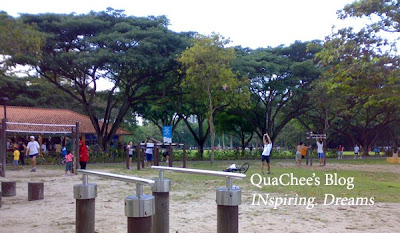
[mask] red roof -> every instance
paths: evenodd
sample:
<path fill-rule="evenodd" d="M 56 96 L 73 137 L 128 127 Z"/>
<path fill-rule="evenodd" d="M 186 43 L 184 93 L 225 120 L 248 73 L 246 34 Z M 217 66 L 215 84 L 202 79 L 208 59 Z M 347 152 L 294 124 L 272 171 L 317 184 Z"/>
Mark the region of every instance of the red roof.
<path fill-rule="evenodd" d="M 66 109 L 58 109 L 40 108 L 32 107 L 10 106 L 6 106 L 7 122 L 11 123 L 7 125 L 7 130 L 15 132 L 34 132 L 38 133 L 42 132 L 55 133 L 70 132 L 72 127 L 71 126 L 79 122 L 79 129 L 80 133 L 87 133 L 96 134 L 93 126 L 88 116 Z M 117 131 L 117 135 L 128 135 L 132 133 L 125 130 L 119 129 Z M 4 106 L 0 106 L 0 119 L 4 118 Z M 48 126 L 34 125 L 36 124 L 66 125 L 62 127 L 54 126 Z M 13 123 L 31 123 L 27 125 L 13 124 Z"/>

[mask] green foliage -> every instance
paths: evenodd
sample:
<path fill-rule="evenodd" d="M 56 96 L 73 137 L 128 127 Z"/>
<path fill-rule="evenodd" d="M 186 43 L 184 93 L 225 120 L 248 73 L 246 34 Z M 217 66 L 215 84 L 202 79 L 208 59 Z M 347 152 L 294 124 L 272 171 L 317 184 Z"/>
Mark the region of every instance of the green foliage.
<path fill-rule="evenodd" d="M 35 25 L 31 25 L 25 24 L 19 19 L 15 19 L 8 15 L 7 13 L 0 11 L 0 54 L 6 56 L 4 61 L 2 57 L 1 65 L 6 65 L 0 68 L 7 70 L 11 66 L 16 65 L 8 58 L 18 59 L 20 64 L 24 64 L 32 62 L 36 59 L 40 58 L 41 54 L 41 49 L 43 45 L 44 41 L 43 35 L 35 29 Z"/>
<path fill-rule="evenodd" d="M 45 35 L 46 40 L 42 50 L 42 57 L 29 64 L 35 66 L 41 77 L 46 79 L 70 96 L 82 106 L 85 112 L 90 118 L 98 137 L 100 147 L 104 149 L 108 147 L 113 135 L 122 122 L 131 105 L 149 98 L 159 98 L 163 87 L 162 83 L 174 74 L 177 63 L 175 59 L 177 54 L 186 47 L 186 34 L 178 34 L 167 29 L 168 20 L 164 17 L 152 17 L 142 18 L 124 15 L 122 11 L 108 9 L 108 12 L 94 12 L 84 15 L 62 15 L 56 14 L 22 15 L 21 19 L 25 24 L 36 25 L 38 30 Z M 110 80 L 111 86 L 106 92 L 98 91 L 99 79 Z M 21 62 L 16 57 L 14 62 Z M 96 111 L 100 107 L 102 111 Z"/>
<path fill-rule="evenodd" d="M 238 91 L 240 84 L 232 70 L 231 64 L 235 56 L 235 50 L 223 48 L 229 42 L 217 34 L 209 37 L 197 35 L 193 46 L 184 51 L 178 59 L 184 67 L 186 76 L 181 85 L 185 89 L 191 94 L 191 98 L 197 99 L 202 105 L 207 106 L 207 110 L 206 114 L 210 128 L 211 142 L 211 147 L 214 148 L 215 135 L 214 122 L 214 116 L 219 109 L 228 106 L 233 97 Z M 212 153 L 211 163 L 214 159 Z"/>
<path fill-rule="evenodd" d="M 250 88 L 251 95 L 250 102 L 244 102 L 240 115 L 251 123 L 260 141 L 264 133 L 268 133 L 273 141 L 288 122 L 298 116 L 302 115 L 307 109 L 309 103 L 307 93 L 311 87 L 311 83 L 319 77 L 320 72 L 313 62 L 313 55 L 320 50 L 317 45 L 308 50 L 307 46 L 310 44 L 297 41 L 288 47 L 262 48 L 255 50 L 236 48 L 237 54 L 237 58 L 234 63 L 235 70 L 240 77 L 248 77 L 250 80 Z"/>

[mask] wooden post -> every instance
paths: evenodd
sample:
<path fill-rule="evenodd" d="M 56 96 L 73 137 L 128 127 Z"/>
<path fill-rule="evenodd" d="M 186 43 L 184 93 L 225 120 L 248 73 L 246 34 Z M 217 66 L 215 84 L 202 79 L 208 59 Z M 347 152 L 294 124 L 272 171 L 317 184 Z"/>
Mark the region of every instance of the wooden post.
<path fill-rule="evenodd" d="M 187 159 L 186 148 L 185 144 L 183 144 L 183 168 L 186 168 L 186 163 Z"/>
<path fill-rule="evenodd" d="M 145 149 L 140 149 L 142 150 L 141 154 L 142 152 L 141 161 L 141 167 L 144 168 L 145 166 L 145 162 L 146 156 Z"/>
<path fill-rule="evenodd" d="M 141 169 L 140 165 L 141 155 L 141 148 L 140 144 L 142 143 L 139 142 L 136 150 L 137 158 L 137 170 L 140 170 Z"/>
<path fill-rule="evenodd" d="M 129 151 L 129 149 L 128 148 L 125 149 L 126 163 L 126 169 L 129 169 L 130 167 Z"/>
<path fill-rule="evenodd" d="M 169 167 L 173 167 L 173 150 L 172 145 L 170 142 L 168 150 L 169 160 Z"/>
<path fill-rule="evenodd" d="M 44 183 L 42 182 L 29 182 L 28 185 L 28 201 L 31 201 L 44 199 Z"/>
<path fill-rule="evenodd" d="M 76 163 L 75 168 L 76 168 L 75 173 L 76 175 L 77 173 L 77 171 L 76 170 L 79 169 L 80 156 L 79 155 L 80 151 L 79 153 L 79 141 L 80 143 L 79 136 L 80 124 L 77 120 L 75 130 L 75 145 L 76 145 L 74 149 L 74 154 L 75 152 L 74 158 L 76 159 Z"/>
<path fill-rule="evenodd" d="M 16 182 L 14 181 L 2 181 L 1 183 L 2 195 L 3 197 L 7 197 L 16 196 Z"/>
<path fill-rule="evenodd" d="M 5 177 L 6 156 L 7 151 L 6 144 L 7 146 L 6 128 L 6 119 L 2 119 L 2 121 L 0 133 L 1 133 L 0 138 L 0 158 L 1 162 L 0 175 L 3 177 Z"/>
<path fill-rule="evenodd" d="M 154 166 L 159 166 L 159 153 L 160 155 L 159 151 L 161 150 L 159 150 L 160 148 L 156 145 L 155 144 L 154 151 Z"/>

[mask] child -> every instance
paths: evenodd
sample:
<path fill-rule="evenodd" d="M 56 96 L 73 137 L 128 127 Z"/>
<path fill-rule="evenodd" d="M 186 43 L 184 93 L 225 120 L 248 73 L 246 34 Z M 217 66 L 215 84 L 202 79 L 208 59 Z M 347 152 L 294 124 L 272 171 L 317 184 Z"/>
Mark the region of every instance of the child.
<path fill-rule="evenodd" d="M 70 152 L 72 151 L 67 151 L 66 160 L 66 168 L 64 176 L 68 176 L 67 175 L 68 170 L 70 173 L 69 175 L 72 175 L 72 165 L 73 157 L 74 157 L 73 153 Z"/>
<path fill-rule="evenodd" d="M 14 167 L 14 169 L 18 169 L 18 162 L 20 158 L 20 153 L 18 149 L 18 146 L 15 146 L 14 149 L 14 154 L 13 152 L 14 159 L 13 163 Z"/>

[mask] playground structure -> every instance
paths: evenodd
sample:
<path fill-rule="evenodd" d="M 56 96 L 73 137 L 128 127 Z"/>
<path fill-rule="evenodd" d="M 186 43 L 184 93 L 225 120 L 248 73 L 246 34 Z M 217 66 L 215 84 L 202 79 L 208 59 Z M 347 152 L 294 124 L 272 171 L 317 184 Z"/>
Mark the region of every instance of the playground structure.
<path fill-rule="evenodd" d="M 87 181 L 89 175 L 128 182 L 136 184 L 136 195 L 132 195 L 125 197 L 125 214 L 127 218 L 127 233 L 165 233 L 169 232 L 169 202 L 170 180 L 164 178 L 164 171 L 168 171 L 189 174 L 193 174 L 222 177 L 226 177 L 226 187 L 221 187 L 216 189 L 217 214 L 217 233 L 238 233 L 238 207 L 241 203 L 241 189 L 232 185 L 232 179 L 243 179 L 247 175 L 235 173 L 195 169 L 179 168 L 159 166 L 152 166 L 153 169 L 159 170 L 159 177 L 154 180 L 116 174 L 85 170 L 77 170 L 82 176 L 83 184 L 74 185 L 74 197 L 76 200 L 76 233 L 95 233 L 95 199 L 97 196 L 97 185 Z M 146 195 L 142 192 L 144 184 L 150 186 L 152 190 L 152 195 Z"/>
<path fill-rule="evenodd" d="M 306 138 L 308 141 L 307 145 L 312 145 L 316 139 L 321 139 L 326 140 L 326 134 L 316 134 L 312 132 L 307 132 L 307 136 Z M 312 166 L 313 160 L 313 147 L 311 147 L 311 150 L 307 150 L 306 161 L 306 165 L 308 165 Z M 326 154 L 323 162 L 325 166 L 326 164 Z M 325 144 L 324 142 L 324 146 L 325 148 Z"/>
<path fill-rule="evenodd" d="M 2 119 L 2 122 L 0 130 L 0 176 L 5 177 L 5 171 L 7 151 L 6 145 L 7 143 L 7 134 L 11 133 L 15 133 L 35 134 L 43 135 L 44 134 L 52 134 L 71 135 L 72 141 L 72 147 L 75 155 L 79 155 L 79 121 L 75 125 L 57 124 L 41 124 L 18 122 L 8 122 L 7 119 Z M 78 169 L 79 160 L 79 156 L 74 156 L 74 161 L 76 169 Z"/>
<path fill-rule="evenodd" d="M 160 156 L 160 152 L 162 148 L 167 149 L 169 157 L 168 161 L 168 165 L 169 167 L 173 167 L 174 158 L 173 157 L 173 153 L 174 147 L 177 148 L 182 148 L 183 152 L 182 165 L 183 168 L 186 168 L 187 159 L 186 148 L 185 144 L 171 143 L 155 143 L 154 146 L 154 152 L 153 150 L 154 159 L 153 163 L 155 166 L 159 166 L 160 162 L 159 160 Z M 137 162 L 137 170 L 140 170 L 145 167 L 145 160 L 144 162 L 145 157 L 146 143 L 137 143 L 139 144 L 135 147 L 136 149 L 136 153 L 137 159 L 136 164 Z M 128 170 L 131 166 L 129 158 L 128 150 L 127 149 L 125 153 L 126 155 L 126 167 Z"/>

